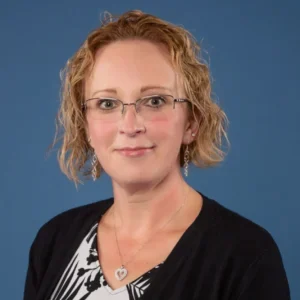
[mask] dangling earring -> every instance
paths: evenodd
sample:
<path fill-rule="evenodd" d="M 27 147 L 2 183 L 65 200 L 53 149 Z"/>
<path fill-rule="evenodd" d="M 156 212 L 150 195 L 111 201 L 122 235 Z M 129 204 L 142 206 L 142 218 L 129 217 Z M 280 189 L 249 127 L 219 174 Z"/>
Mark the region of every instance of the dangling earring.
<path fill-rule="evenodd" d="M 96 181 L 97 177 L 97 166 L 98 160 L 96 155 L 94 152 L 92 159 L 92 175 L 93 181 Z"/>
<path fill-rule="evenodd" d="M 189 157 L 190 159 L 189 155 L 189 151 L 188 146 L 187 144 L 184 154 L 184 173 L 187 178 L 188 174 L 188 171 Z"/>

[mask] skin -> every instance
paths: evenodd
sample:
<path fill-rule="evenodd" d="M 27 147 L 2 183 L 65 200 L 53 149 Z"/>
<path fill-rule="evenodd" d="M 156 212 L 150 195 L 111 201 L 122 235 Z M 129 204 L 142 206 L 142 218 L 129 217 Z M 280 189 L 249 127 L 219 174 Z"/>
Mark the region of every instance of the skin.
<path fill-rule="evenodd" d="M 187 119 L 187 103 L 177 104 L 169 118 L 157 118 L 146 121 L 136 112 L 134 106 L 126 106 L 124 115 L 116 122 L 105 122 L 93 119 L 87 113 L 87 133 L 100 163 L 107 174 L 111 177 L 114 197 L 114 205 L 101 220 L 98 227 L 99 257 L 107 280 L 111 287 L 117 288 L 126 284 L 126 280 L 117 283 L 111 274 L 121 263 L 114 235 L 114 226 L 116 226 L 120 249 L 124 261 L 129 260 L 143 243 L 150 238 L 147 248 L 155 247 L 156 253 L 142 249 L 134 260 L 127 266 L 129 273 L 127 283 L 167 256 L 183 233 L 200 212 L 202 205 L 202 197 L 186 183 L 181 175 L 179 161 L 179 151 L 182 144 L 189 144 L 193 141 L 192 133 L 196 131 L 196 124 Z M 119 99 L 126 103 L 134 102 L 141 97 L 156 94 L 170 94 L 178 98 L 186 98 L 178 75 L 172 65 L 168 53 L 164 46 L 141 40 L 127 40 L 115 42 L 98 50 L 93 70 L 85 85 L 85 95 L 86 99 L 94 97 L 111 97 Z M 155 146 L 147 153 L 139 157 L 127 157 L 119 153 L 116 149 L 130 146 Z M 167 222 L 182 204 L 187 197 L 185 205 L 160 232 L 151 238 L 153 234 Z M 165 89 L 157 88 L 141 91 L 144 86 L 161 86 Z M 116 89 L 113 91 L 100 91 L 104 89 Z M 142 262 L 147 260 L 146 265 Z"/>

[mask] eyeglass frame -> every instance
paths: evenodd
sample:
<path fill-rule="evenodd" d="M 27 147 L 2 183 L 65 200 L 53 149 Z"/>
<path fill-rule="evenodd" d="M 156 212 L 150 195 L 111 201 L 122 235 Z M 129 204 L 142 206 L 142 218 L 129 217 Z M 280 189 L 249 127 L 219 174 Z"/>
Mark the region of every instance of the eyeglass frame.
<path fill-rule="evenodd" d="M 136 100 L 135 102 L 125 103 L 121 100 L 116 98 L 106 97 L 100 98 L 102 97 L 95 97 L 84 100 L 81 104 L 82 108 L 86 110 L 87 108 L 86 102 L 96 99 L 112 100 L 116 100 L 120 102 L 122 105 L 121 115 L 123 115 L 124 111 L 124 107 L 127 106 L 134 105 L 136 113 L 138 113 L 136 106 L 138 102 L 144 99 L 149 98 L 156 96 L 169 96 L 173 98 L 173 109 L 175 109 L 175 103 L 182 103 L 186 102 L 190 104 L 192 104 L 192 103 L 189 99 L 185 98 L 176 98 L 172 95 L 164 94 L 155 94 L 153 95 L 145 96 Z"/>

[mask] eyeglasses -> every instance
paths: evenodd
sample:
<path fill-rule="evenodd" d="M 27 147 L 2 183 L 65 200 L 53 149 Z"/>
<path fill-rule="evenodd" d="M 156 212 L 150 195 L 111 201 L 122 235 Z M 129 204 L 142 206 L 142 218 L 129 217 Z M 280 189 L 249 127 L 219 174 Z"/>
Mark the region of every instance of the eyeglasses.
<path fill-rule="evenodd" d="M 119 120 L 124 113 L 126 106 L 134 105 L 137 113 L 145 120 L 164 119 L 170 116 L 175 108 L 175 103 L 181 103 L 185 102 L 192 103 L 187 99 L 175 98 L 171 95 L 152 95 L 150 96 L 146 96 L 132 103 L 124 103 L 120 100 L 113 98 L 105 97 L 93 98 L 85 100 L 82 104 L 82 107 L 91 118 L 96 120 L 111 121 L 115 121 Z"/>

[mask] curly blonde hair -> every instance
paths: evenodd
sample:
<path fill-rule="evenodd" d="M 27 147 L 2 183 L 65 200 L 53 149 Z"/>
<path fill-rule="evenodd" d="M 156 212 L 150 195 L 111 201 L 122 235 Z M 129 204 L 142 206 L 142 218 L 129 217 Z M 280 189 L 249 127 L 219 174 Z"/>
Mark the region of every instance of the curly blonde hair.
<path fill-rule="evenodd" d="M 198 128 L 195 140 L 189 145 L 191 162 L 200 167 L 207 167 L 215 165 L 222 161 L 226 152 L 222 149 L 224 140 L 229 145 L 226 130 L 228 123 L 226 115 L 222 110 L 213 100 L 211 94 L 211 84 L 209 68 L 200 58 L 200 48 L 190 32 L 179 26 L 172 24 L 152 15 L 144 13 L 138 10 L 131 10 L 116 18 L 109 13 L 105 13 L 101 25 L 90 33 L 80 48 L 68 61 L 61 73 L 62 86 L 61 97 L 61 103 L 56 122 L 56 132 L 53 144 L 62 141 L 58 152 L 58 159 L 61 170 L 76 184 L 82 183 L 80 176 L 89 177 L 92 171 L 91 164 L 86 163 L 91 159 L 93 152 L 86 135 L 86 121 L 84 112 L 82 108 L 82 102 L 84 98 L 84 83 L 95 62 L 95 55 L 98 49 L 115 41 L 130 39 L 136 39 L 145 40 L 165 45 L 169 52 L 173 65 L 180 73 L 186 95 L 192 103 L 193 116 L 198 124 Z M 184 158 L 184 150 L 181 146 L 180 155 L 180 165 L 183 166 Z M 97 169 L 97 178 L 101 172 L 101 166 L 98 162 Z"/>

